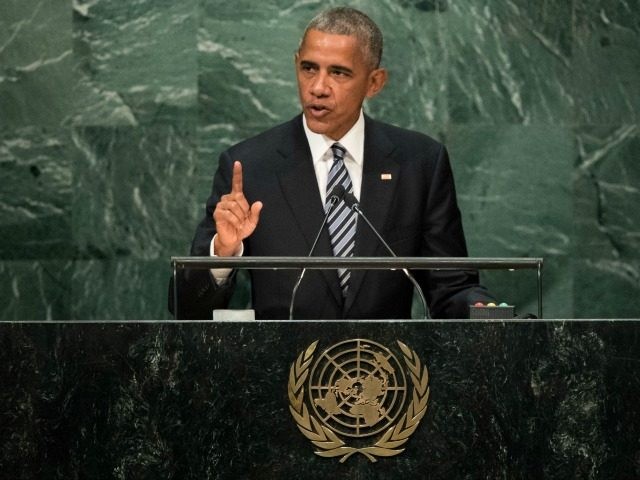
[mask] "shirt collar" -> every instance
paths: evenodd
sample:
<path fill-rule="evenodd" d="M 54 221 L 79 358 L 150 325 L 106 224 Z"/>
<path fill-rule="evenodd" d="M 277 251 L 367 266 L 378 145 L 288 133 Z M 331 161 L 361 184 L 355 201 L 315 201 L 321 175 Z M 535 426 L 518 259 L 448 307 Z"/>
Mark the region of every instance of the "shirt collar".
<path fill-rule="evenodd" d="M 359 118 L 349 131 L 340 139 L 337 142 L 341 144 L 347 151 L 349 156 L 361 167 L 363 163 L 364 137 L 365 122 L 362 109 L 361 108 Z M 303 124 L 314 164 L 322 160 L 325 156 L 331 147 L 336 141 L 325 135 L 312 132 L 308 127 L 303 114 Z"/>

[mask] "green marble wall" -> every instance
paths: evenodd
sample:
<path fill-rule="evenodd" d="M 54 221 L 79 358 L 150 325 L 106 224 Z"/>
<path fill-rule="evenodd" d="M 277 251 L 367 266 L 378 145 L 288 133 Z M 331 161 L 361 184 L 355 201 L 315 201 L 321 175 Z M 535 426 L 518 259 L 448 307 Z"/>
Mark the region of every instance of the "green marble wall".
<path fill-rule="evenodd" d="M 338 2 L 163 0 L 108 1 L 104 0 L 4 0 L 0 9 L 0 319 L 93 319 L 166 318 L 166 292 L 170 255 L 186 255 L 195 224 L 202 213 L 219 152 L 231 144 L 298 113 L 292 59 L 303 26 L 318 9 Z M 640 5 L 637 1 L 575 0 L 390 0 L 350 2 L 378 21 L 386 35 L 385 61 L 390 73 L 389 87 L 366 108 L 372 115 L 392 123 L 430 133 L 446 143 L 451 152 L 470 251 L 473 256 L 544 256 L 546 317 L 639 317 L 640 309 Z M 484 281 L 502 298 L 535 312 L 535 279 L 521 273 L 487 273 Z"/>

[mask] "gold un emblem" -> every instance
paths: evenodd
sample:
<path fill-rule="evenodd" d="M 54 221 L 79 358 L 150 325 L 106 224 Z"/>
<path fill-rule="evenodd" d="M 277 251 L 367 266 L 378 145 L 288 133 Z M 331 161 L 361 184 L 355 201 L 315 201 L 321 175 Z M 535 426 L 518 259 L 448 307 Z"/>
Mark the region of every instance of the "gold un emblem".
<path fill-rule="evenodd" d="M 291 413 L 300 431 L 317 447 L 316 454 L 323 457 L 341 457 L 339 462 L 345 462 L 352 454 L 359 453 L 364 455 L 374 463 L 378 458 L 397 455 L 404 451 L 402 447 L 413 433 L 426 412 L 429 395 L 429 377 L 427 367 L 423 366 L 416 353 L 401 341 L 397 341 L 404 362 L 399 361 L 395 354 L 385 346 L 367 339 L 350 339 L 329 347 L 313 361 L 318 341 L 313 342 L 297 359 L 291 366 L 288 385 L 288 392 Z"/>

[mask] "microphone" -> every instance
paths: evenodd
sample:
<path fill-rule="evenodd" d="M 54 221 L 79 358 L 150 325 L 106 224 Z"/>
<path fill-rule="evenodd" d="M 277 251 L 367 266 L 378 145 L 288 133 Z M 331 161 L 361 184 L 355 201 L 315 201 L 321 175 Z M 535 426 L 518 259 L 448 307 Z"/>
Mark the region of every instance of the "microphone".
<path fill-rule="evenodd" d="M 307 257 L 311 257 L 316 247 L 320 237 L 324 229 L 330 215 L 336 205 L 344 198 L 346 191 L 342 185 L 336 185 L 331 192 L 327 200 L 329 204 L 322 223 L 318 231 Z M 306 271 L 306 267 L 302 269 L 293 288 L 289 309 L 289 320 L 293 320 L 293 311 L 295 298 L 299 287 Z"/>
<path fill-rule="evenodd" d="M 362 218 L 385 248 L 393 257 L 397 257 L 397 256 L 378 231 L 369 220 L 363 212 L 357 199 L 352 193 L 346 193 L 344 200 L 346 204 Z M 401 268 L 405 275 L 413 285 L 419 296 L 423 307 L 424 315 L 425 319 L 429 318 L 427 303 L 423 291 L 411 273 L 405 268 Z"/>

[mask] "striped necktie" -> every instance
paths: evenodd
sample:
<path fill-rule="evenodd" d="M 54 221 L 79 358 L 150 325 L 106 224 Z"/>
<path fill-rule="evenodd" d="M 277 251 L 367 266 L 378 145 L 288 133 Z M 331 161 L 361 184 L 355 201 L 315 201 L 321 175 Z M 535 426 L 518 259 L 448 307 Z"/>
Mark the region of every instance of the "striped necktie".
<path fill-rule="evenodd" d="M 330 235 L 334 256 L 339 257 L 344 257 L 353 256 L 355 237 L 357 214 L 348 207 L 344 201 L 336 205 L 329 218 L 327 223 Z M 328 175 L 327 188 L 327 198 L 337 185 L 342 185 L 347 193 L 353 193 L 353 186 L 348 172 L 344 164 L 344 158 L 346 151 L 339 143 L 334 143 L 331 147 L 334 156 L 333 163 Z M 338 275 L 343 296 L 346 296 L 349 283 L 350 271 L 346 269 L 338 269 Z M 328 201 L 325 207 L 325 211 L 329 206 Z"/>

